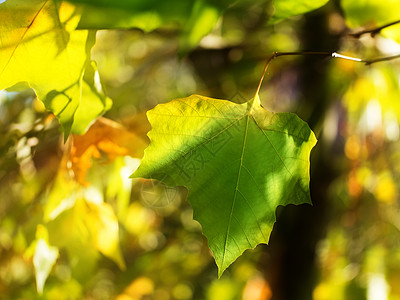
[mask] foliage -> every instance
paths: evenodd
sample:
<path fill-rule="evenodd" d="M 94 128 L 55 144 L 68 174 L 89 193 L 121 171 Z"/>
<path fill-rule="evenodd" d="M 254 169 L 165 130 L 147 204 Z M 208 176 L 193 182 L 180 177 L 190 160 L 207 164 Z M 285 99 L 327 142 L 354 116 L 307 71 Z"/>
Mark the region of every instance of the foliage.
<path fill-rule="evenodd" d="M 303 253 L 301 243 L 286 253 L 279 243 L 287 212 L 325 209 L 324 222 L 316 223 L 324 232 L 319 235 L 304 229 L 297 219 L 289 218 L 301 232 L 300 241 L 310 236 L 317 241 L 306 246 L 319 271 L 307 297 L 297 293 L 298 299 L 394 299 L 400 295 L 398 286 L 399 209 L 398 205 L 400 169 L 398 165 L 400 107 L 395 100 L 399 95 L 399 68 L 395 61 L 365 66 L 346 61 L 320 60 L 319 68 L 301 59 L 279 58 L 271 64 L 268 82 L 251 101 L 245 101 L 253 94 L 266 59 L 271 51 L 300 51 L 313 34 L 326 27 L 326 41 L 336 38 L 341 51 L 363 58 L 393 54 L 398 50 L 399 26 L 394 25 L 358 40 L 347 36 L 349 29 L 357 31 L 360 26 L 379 26 L 396 21 L 397 1 L 308 1 L 274 0 L 272 9 L 269 1 L 240 0 L 235 2 L 202 0 L 178 1 L 7 0 L 0 2 L 0 229 L 0 293 L 7 299 L 266 299 L 279 295 L 279 275 L 285 268 L 281 265 L 274 269 L 274 263 L 289 253 Z M 307 83 L 317 96 L 321 89 L 323 97 L 311 103 L 305 99 Z M 327 19 L 307 33 L 301 30 L 323 15 Z M 218 280 L 208 245 L 219 269 Z M 296 280 L 307 287 L 308 275 Z M 303 222 L 318 222 L 302 215 Z M 310 196 L 310 152 L 311 161 L 311 201 Z M 326 79 L 325 87 L 317 77 Z M 297 114 L 271 111 L 293 111 Z"/>

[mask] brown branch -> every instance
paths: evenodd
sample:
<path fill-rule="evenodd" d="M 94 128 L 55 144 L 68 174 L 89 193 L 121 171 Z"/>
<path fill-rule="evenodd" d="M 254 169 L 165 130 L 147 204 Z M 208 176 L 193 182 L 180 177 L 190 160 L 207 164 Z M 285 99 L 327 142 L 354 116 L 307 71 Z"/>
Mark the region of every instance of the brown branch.
<path fill-rule="evenodd" d="M 324 52 L 300 51 L 298 52 L 273 52 L 273 54 L 268 58 L 265 66 L 260 80 L 256 91 L 255 96 L 257 96 L 261 87 L 264 78 L 267 70 L 271 61 L 280 56 L 285 56 L 304 55 L 318 55 L 329 56 L 333 54 L 330 52 Z"/>
<path fill-rule="evenodd" d="M 396 55 L 389 56 L 373 59 L 369 60 L 365 60 L 361 61 L 363 62 L 367 65 L 370 65 L 374 63 L 385 61 L 389 61 L 395 59 L 400 58 L 400 54 L 398 54 Z"/>
<path fill-rule="evenodd" d="M 275 52 L 269 56 L 266 63 L 260 80 L 254 97 L 257 97 L 267 70 L 271 61 L 280 56 L 295 56 L 312 55 L 329 56 L 333 58 L 343 59 L 345 60 L 364 63 L 365 65 L 369 65 L 380 62 L 384 61 L 388 61 L 400 58 L 400 54 L 372 59 L 363 59 L 344 55 L 334 52 L 324 52 L 302 51 L 296 52 Z"/>
<path fill-rule="evenodd" d="M 348 35 L 355 38 L 360 38 L 362 35 L 369 34 L 373 37 L 381 32 L 382 30 L 386 28 L 397 24 L 400 23 L 400 20 L 397 20 L 376 28 L 362 30 L 358 32 L 353 33 L 349 33 Z"/>

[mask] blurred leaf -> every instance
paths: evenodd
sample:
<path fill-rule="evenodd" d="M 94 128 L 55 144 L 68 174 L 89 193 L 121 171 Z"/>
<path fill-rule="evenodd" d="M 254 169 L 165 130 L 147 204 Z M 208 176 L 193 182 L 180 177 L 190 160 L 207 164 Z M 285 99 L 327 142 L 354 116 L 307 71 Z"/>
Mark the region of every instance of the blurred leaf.
<path fill-rule="evenodd" d="M 400 10 L 400 2 L 396 0 L 381 1 L 377 0 L 351 1 L 353 0 L 341 0 L 341 6 L 345 14 L 345 19 L 348 26 L 354 28 L 362 26 L 370 28 L 381 26 L 399 19 L 398 11 Z M 387 37 L 395 39 L 398 42 L 400 42 L 400 25 L 397 25 L 386 28 L 381 32 Z"/>
<path fill-rule="evenodd" d="M 73 206 L 65 210 L 58 216 L 50 221 L 47 226 L 49 230 L 49 234 L 51 243 L 61 249 L 66 249 L 68 255 L 73 276 L 81 282 L 88 281 L 95 271 L 100 257 L 98 250 L 93 245 L 91 234 L 88 229 L 86 223 L 86 212 L 87 210 L 84 205 L 80 204 L 76 205 L 77 202 L 83 202 L 82 198 L 75 198 Z"/>
<path fill-rule="evenodd" d="M 84 30 L 76 31 L 75 29 L 80 19 L 79 11 L 73 6 L 67 3 L 53 0 L 48 1 L 40 0 L 17 0 L 4 2 L 0 11 L 0 30 L 2 34 L 0 41 L 0 90 L 11 87 L 18 83 L 23 82 L 34 89 L 39 99 L 45 104 L 46 108 L 54 113 L 62 125 L 66 138 L 69 133 L 83 133 L 90 122 L 110 107 L 110 100 L 104 96 L 99 87 L 100 83 L 95 74 L 95 67 L 90 61 L 90 50 L 95 42 L 95 33 Z"/>
<path fill-rule="evenodd" d="M 78 196 L 78 186 L 76 182 L 70 178 L 68 174 L 64 172 L 59 172 L 56 176 L 55 180 L 47 198 L 46 203 L 44 207 L 44 215 L 43 217 L 45 221 L 55 220 L 60 214 L 74 206 L 76 199 Z"/>
<path fill-rule="evenodd" d="M 236 282 L 225 279 L 220 279 L 222 280 L 215 281 L 211 284 L 207 292 L 207 300 L 232 300 L 240 298 L 240 289 Z"/>
<path fill-rule="evenodd" d="M 103 254 L 113 260 L 123 270 L 127 269 L 119 246 L 119 230 L 118 221 L 111 206 L 108 204 L 103 202 L 99 203 L 95 203 L 87 201 L 85 220 L 88 228 L 91 233 L 95 247 Z"/>
<path fill-rule="evenodd" d="M 186 53 L 197 45 L 205 35 L 207 35 L 215 26 L 219 18 L 221 11 L 211 1 L 211 3 L 205 0 L 196 0 L 191 11 L 188 19 L 185 23 L 183 27 L 182 33 L 180 37 L 180 51 L 183 55 Z"/>
<path fill-rule="evenodd" d="M 36 242 L 36 246 L 35 251 L 33 258 L 33 263 L 35 268 L 35 272 L 37 289 L 38 293 L 42 295 L 45 282 L 48 276 L 58 257 L 58 248 L 50 246 L 43 238 L 39 238 Z"/>
<path fill-rule="evenodd" d="M 116 199 L 116 208 L 117 216 L 120 221 L 125 221 L 126 214 L 127 214 L 130 201 L 131 200 L 132 186 L 133 181 L 129 177 L 137 168 L 140 164 L 140 160 L 126 156 L 116 159 L 109 169 L 107 173 L 108 175 L 108 179 L 106 183 L 106 198 L 111 199 Z"/>
<path fill-rule="evenodd" d="M 99 158 L 101 153 L 105 154 L 110 161 L 115 159 L 116 157 L 129 155 L 129 156 L 141 158 L 147 143 L 133 132 L 129 131 L 119 124 L 111 120 L 104 118 L 99 118 L 89 129 L 86 134 L 81 136 L 75 135 L 73 137 L 72 147 L 70 155 L 71 167 L 74 173 L 76 181 L 83 185 L 87 185 L 86 179 L 86 174 L 92 163 L 92 158 Z"/>
<path fill-rule="evenodd" d="M 177 99 L 165 104 L 161 104 L 147 113 L 153 129 L 148 134 L 151 142 L 138 169 L 132 176 L 158 179 L 171 186 L 183 185 L 189 189 L 188 200 L 193 207 L 195 219 L 199 220 L 219 268 L 219 275 L 248 248 L 253 248 L 260 243 L 267 243 L 275 220 L 275 209 L 279 205 L 311 203 L 309 193 L 309 154 L 316 141 L 315 136 L 306 123 L 293 114 L 285 113 L 276 114 L 263 109 L 260 105 L 258 97 L 243 104 L 235 104 L 231 102 L 194 95 L 187 98 Z"/>
<path fill-rule="evenodd" d="M 269 22 L 270 23 L 274 24 L 279 22 L 290 17 L 306 13 L 316 9 L 326 4 L 330 0 L 274 0 L 274 6 L 275 10 Z"/>
<path fill-rule="evenodd" d="M 83 79 L 81 88 L 82 94 L 79 105 L 75 113 L 72 133 L 77 134 L 83 134 L 97 117 L 102 115 L 112 107 L 112 100 L 104 94 L 95 62 L 92 61 L 87 63 L 85 71 L 83 75 Z"/>
<path fill-rule="evenodd" d="M 174 28 L 178 25 L 182 30 L 180 37 L 180 49 L 181 53 L 185 53 L 196 46 L 204 36 L 210 32 L 216 24 L 219 17 L 224 9 L 230 4 L 228 1 L 190 0 L 184 1 L 178 0 L 174 0 L 166 2 L 152 0 L 122 1 L 100 0 L 102 1 L 88 0 L 70 0 L 71 2 L 83 4 L 83 16 L 79 24 L 79 28 L 84 29 L 100 29 L 123 28 L 138 28 L 148 32 L 166 26 Z"/>
<path fill-rule="evenodd" d="M 351 27 L 354 27 L 367 25 L 371 26 L 378 25 L 384 25 L 380 23 L 386 23 L 394 21 L 400 18 L 399 17 L 397 12 L 400 7 L 399 1 L 395 0 L 382 1 L 376 0 L 353 1 L 349 0 L 341 0 L 341 6 L 345 13 L 346 21 Z"/>
<path fill-rule="evenodd" d="M 71 280 L 59 284 L 54 286 L 49 286 L 47 291 L 46 294 L 46 298 L 49 299 L 65 300 L 76 299 L 81 299 L 83 298 L 82 293 L 82 287 L 76 280 L 72 279 Z"/>

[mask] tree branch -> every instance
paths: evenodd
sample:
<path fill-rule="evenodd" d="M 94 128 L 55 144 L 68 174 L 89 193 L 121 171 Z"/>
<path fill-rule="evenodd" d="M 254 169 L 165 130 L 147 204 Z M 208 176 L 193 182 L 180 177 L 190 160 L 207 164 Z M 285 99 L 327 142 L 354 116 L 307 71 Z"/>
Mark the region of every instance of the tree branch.
<path fill-rule="evenodd" d="M 362 35 L 369 34 L 373 37 L 377 34 L 379 34 L 382 30 L 386 28 L 397 24 L 400 23 L 400 20 L 397 20 L 376 28 L 368 29 L 353 33 L 349 33 L 348 35 L 355 38 L 360 38 Z"/>
<path fill-rule="evenodd" d="M 327 56 L 329 57 L 347 60 L 351 61 L 364 63 L 365 65 L 369 65 L 380 62 L 384 61 L 388 61 L 400 58 L 400 54 L 389 56 L 379 58 L 369 59 L 364 59 L 343 55 L 336 52 L 324 52 L 302 51 L 296 52 L 275 52 L 270 56 L 268 58 L 265 66 L 254 97 L 257 97 L 267 70 L 271 61 L 280 56 L 293 56 L 314 55 Z M 397 22 L 400 23 L 400 21 Z"/>

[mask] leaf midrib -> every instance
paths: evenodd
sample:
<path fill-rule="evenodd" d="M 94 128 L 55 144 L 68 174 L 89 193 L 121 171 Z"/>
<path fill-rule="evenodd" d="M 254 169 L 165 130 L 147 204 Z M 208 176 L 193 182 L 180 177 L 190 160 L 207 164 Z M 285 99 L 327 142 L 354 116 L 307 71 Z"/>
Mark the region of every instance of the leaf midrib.
<path fill-rule="evenodd" d="M 247 133 L 248 129 L 250 116 L 249 112 L 244 116 L 247 116 L 246 125 L 244 135 L 242 150 L 241 155 L 239 168 L 237 178 L 235 189 L 234 197 L 232 203 L 228 224 L 228 226 L 225 238 L 224 251 L 221 266 L 224 267 L 224 265 L 227 249 L 227 244 L 231 226 L 233 213 L 236 200 L 238 192 L 241 171 L 243 163 L 243 160 L 245 149 L 247 137 Z"/>

